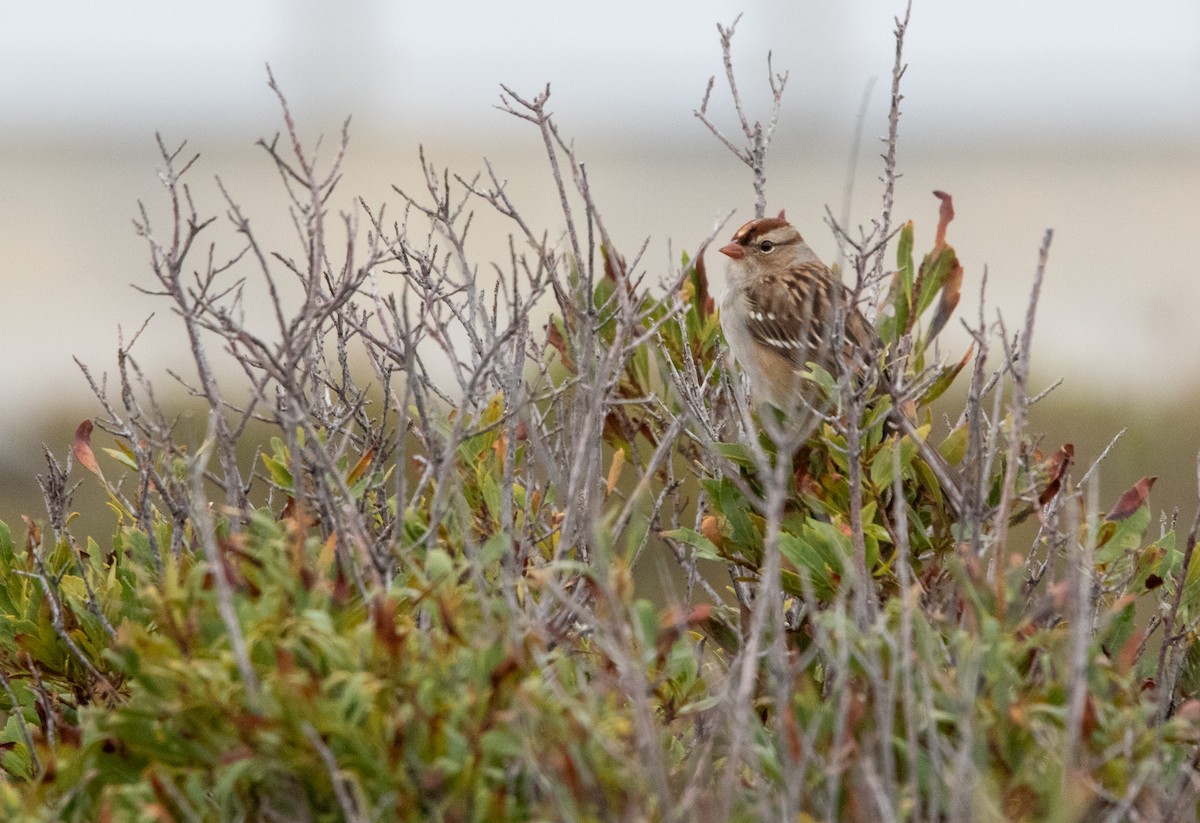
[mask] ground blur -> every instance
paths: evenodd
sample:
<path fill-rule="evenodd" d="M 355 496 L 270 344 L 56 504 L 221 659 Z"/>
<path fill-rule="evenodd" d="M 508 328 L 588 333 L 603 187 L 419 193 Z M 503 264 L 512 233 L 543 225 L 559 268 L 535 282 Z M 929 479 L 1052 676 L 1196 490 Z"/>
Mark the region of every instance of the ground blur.
<path fill-rule="evenodd" d="M 1200 280 L 1185 245 L 1200 210 L 1200 167 L 1188 145 L 1160 142 L 1132 148 L 963 145 L 944 152 L 927 143 L 901 152 L 896 217 L 915 221 L 918 250 L 931 242 L 936 216 L 935 188 L 953 193 L 958 216 L 949 234 L 967 268 L 959 316 L 977 318 L 982 274 L 987 269 L 986 311 L 1015 330 L 1022 322 L 1043 230 L 1056 229 L 1034 340 L 1034 390 L 1064 377 L 1064 385 L 1035 409 L 1033 421 L 1051 447 L 1074 440 L 1081 465 L 1095 458 L 1119 429 L 1129 428 L 1101 472 L 1103 500 L 1147 474 L 1159 475 L 1154 504 L 1192 513 L 1200 429 L 1193 412 L 1200 374 L 1200 326 L 1191 319 L 1200 301 Z M 142 144 L 9 145 L 0 151 L 0 245 L 3 249 L 5 356 L 0 361 L 0 426 L 0 518 L 12 524 L 22 514 L 39 515 L 33 477 L 41 468 L 41 443 L 64 455 L 77 422 L 98 413 L 74 357 L 99 375 L 114 368 L 119 326 L 127 338 L 154 312 L 134 352 L 167 397 L 172 391 L 165 369 L 189 362 L 179 324 L 160 300 L 138 293 L 131 285 L 152 287 L 146 247 L 131 225 L 139 198 L 159 226 L 168 216 L 155 171 L 160 162 L 150 138 Z M 750 212 L 753 196 L 745 173 L 714 141 L 675 145 L 594 142 L 580 134 L 576 142 L 609 230 L 627 257 L 650 239 L 640 266 L 655 279 L 712 231 L 718 216 L 739 210 L 718 235 L 727 237 Z M 235 143 L 200 140 L 188 147 L 202 155 L 190 181 L 201 213 L 224 214 L 214 177 L 218 174 L 270 245 L 287 250 L 295 244 L 279 179 L 251 134 Z M 770 157 L 769 207 L 783 208 L 827 260 L 836 260 L 836 246 L 824 219 L 825 206 L 841 216 L 851 152 L 848 145 L 801 144 L 783 137 Z M 428 158 L 468 176 L 481 169 L 486 154 L 532 225 L 560 231 L 563 223 L 537 134 L 488 111 L 482 121 L 498 121 L 501 143 L 454 138 L 425 146 Z M 357 197 L 399 208 L 393 184 L 414 192 L 421 188 L 416 136 L 352 133 L 351 148 L 333 208 L 351 210 Z M 878 160 L 869 144 L 861 154 L 849 208 L 852 224 L 867 222 L 878 209 Z M 471 239 L 479 261 L 505 257 L 507 226 L 483 209 Z M 952 326 L 944 348 L 948 356 L 966 350 L 966 333 Z M 212 232 L 219 249 L 236 249 L 236 239 L 224 224 Z M 724 275 L 718 260 L 710 259 L 718 285 Z"/>

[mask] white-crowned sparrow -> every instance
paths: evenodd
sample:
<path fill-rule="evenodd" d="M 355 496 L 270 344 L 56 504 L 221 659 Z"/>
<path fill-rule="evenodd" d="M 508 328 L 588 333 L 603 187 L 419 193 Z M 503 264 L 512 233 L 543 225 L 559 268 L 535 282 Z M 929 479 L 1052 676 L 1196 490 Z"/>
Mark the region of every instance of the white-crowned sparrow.
<path fill-rule="evenodd" d="M 837 379 L 845 375 L 860 375 L 872 364 L 881 347 L 874 329 L 853 304 L 850 293 L 781 213 L 779 217 L 758 219 L 743 225 L 720 251 L 731 259 L 728 284 L 721 299 L 721 321 L 731 352 L 748 378 L 754 403 L 767 402 L 784 412 L 795 428 L 814 427 L 828 399 L 820 396 L 819 387 L 806 375 L 815 364 Z"/>
<path fill-rule="evenodd" d="M 721 321 L 730 350 L 749 380 L 752 397 L 756 404 L 768 403 L 782 411 L 790 432 L 804 439 L 811 435 L 832 403 L 811 375 L 813 365 L 821 367 L 835 379 L 849 378 L 862 384 L 876 377 L 899 404 L 901 400 L 886 373 L 876 369 L 883 346 L 875 330 L 853 303 L 853 295 L 821 260 L 781 212 L 778 217 L 757 219 L 744 224 L 720 251 L 730 258 L 728 283 L 720 301 Z M 956 471 L 927 444 L 920 443 L 921 455 L 933 470 L 954 512 L 962 512 L 963 486 Z M 901 409 L 895 409 L 890 416 L 894 429 L 915 437 L 915 424 Z"/>

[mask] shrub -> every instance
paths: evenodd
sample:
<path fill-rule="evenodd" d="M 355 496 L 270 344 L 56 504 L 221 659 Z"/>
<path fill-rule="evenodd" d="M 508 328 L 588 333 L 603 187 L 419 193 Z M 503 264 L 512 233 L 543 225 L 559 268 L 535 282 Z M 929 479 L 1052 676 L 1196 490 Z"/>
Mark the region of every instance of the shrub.
<path fill-rule="evenodd" d="M 261 144 L 278 170 L 302 240 L 300 254 L 269 253 L 231 194 L 224 205 L 245 244 L 224 259 L 196 247 L 207 228 L 184 181 L 194 161 L 160 143 L 169 220 L 162 231 L 140 210 L 158 290 L 182 321 L 194 354 L 194 392 L 208 413 L 205 437 L 189 442 L 159 404 L 129 345 L 120 346 L 115 397 L 85 368 L 101 407 L 102 464 L 92 422 L 81 424 L 66 464 L 47 453 L 45 522 L 28 521 L 23 546 L 0 524 L 1 808 L 8 820 L 762 820 L 952 820 L 1193 819 L 1197 809 L 1196 531 L 1151 530 L 1148 477 L 1102 515 L 1082 501 L 1093 466 L 1076 482 L 1071 445 L 1042 456 L 1025 428 L 1033 318 L 1051 236 L 1042 245 L 1027 322 L 1017 334 L 979 317 L 973 352 L 944 364 L 935 341 L 956 306 L 965 271 L 948 237 L 954 209 L 943 194 L 934 247 L 917 262 L 914 225 L 890 226 L 904 21 L 899 23 L 882 214 L 858 240 L 834 224 L 867 309 L 882 303 L 877 326 L 888 347 L 895 391 L 875 393 L 825 375 L 837 406 L 808 444 L 791 443 L 769 415 L 756 421 L 726 368 L 701 244 L 655 284 L 609 238 L 580 163 L 547 112 L 548 90 L 528 100 L 506 89 L 506 109 L 534 125 L 546 148 L 567 231 L 559 243 L 527 224 L 494 171 L 468 181 L 425 164 L 428 192 L 405 200 L 400 222 L 363 203 L 336 221 L 328 211 L 347 141 L 326 169 L 298 141 L 283 94 L 284 136 Z M 69 473 L 76 463 L 106 489 L 120 525 L 106 546 L 73 534 Z M 512 221 L 515 239 L 486 289 L 464 238 L 475 207 Z M 670 558 L 686 580 L 678 602 L 652 603 L 634 582 L 647 558 Z M 745 149 L 722 137 L 750 167 L 762 215 L 769 125 L 744 122 Z M 936 439 L 930 405 L 967 376 L 966 407 Z M 246 278 L 259 277 L 275 320 L 270 334 L 246 321 Z M 210 352 L 224 352 L 241 371 L 242 385 L 221 377 Z M 1037 533 L 1021 548 L 1009 526 L 1033 522 Z M 883 255 L 895 235 L 896 271 L 886 271 Z M 777 113 L 787 76 L 771 75 Z M 733 27 L 720 29 L 727 65 Z"/>

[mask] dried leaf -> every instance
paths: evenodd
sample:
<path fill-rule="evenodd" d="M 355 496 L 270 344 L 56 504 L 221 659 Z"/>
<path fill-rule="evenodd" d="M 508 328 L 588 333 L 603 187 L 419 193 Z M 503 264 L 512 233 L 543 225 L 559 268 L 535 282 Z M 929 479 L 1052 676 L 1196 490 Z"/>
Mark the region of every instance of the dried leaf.
<path fill-rule="evenodd" d="M 601 248 L 602 254 L 605 277 L 614 283 L 627 282 L 627 269 L 624 259 L 618 254 L 606 248 Z"/>
<path fill-rule="evenodd" d="M 711 618 L 712 606 L 707 604 L 700 604 L 687 609 L 677 605 L 669 606 L 658 618 L 658 628 L 657 650 L 660 655 L 665 655 L 670 649 L 672 645 L 690 629 L 702 626 Z"/>
<path fill-rule="evenodd" d="M 566 341 L 556 322 L 552 319 L 547 325 L 547 340 L 548 344 L 557 350 L 563 365 L 567 370 L 573 373 L 576 371 L 575 365 L 570 355 Z"/>
<path fill-rule="evenodd" d="M 104 477 L 98 465 L 91 447 L 90 439 L 93 431 L 93 423 L 89 420 L 85 420 L 76 428 L 74 446 L 74 454 L 78 463 L 103 481 Z"/>
<path fill-rule="evenodd" d="M 1009 788 L 1004 792 L 1001 805 L 1002 819 L 1011 820 L 1025 820 L 1032 819 L 1037 812 L 1039 800 L 1037 793 L 1028 784 L 1020 783 Z"/>
<path fill-rule="evenodd" d="M 706 515 L 702 518 L 700 531 L 702 535 L 718 548 L 722 547 L 724 540 L 720 526 L 720 522 L 714 515 Z"/>
<path fill-rule="evenodd" d="M 1143 628 L 1133 632 L 1117 652 L 1114 662 L 1114 669 L 1120 676 L 1126 676 L 1131 672 L 1138 659 L 1138 652 L 1146 638 L 1147 633 Z"/>
<path fill-rule="evenodd" d="M 945 237 L 948 226 L 955 216 L 952 198 L 948 193 L 936 190 L 932 193 L 942 202 L 939 211 L 939 220 L 935 242 L 935 250 L 939 249 L 945 245 Z"/>
<path fill-rule="evenodd" d="M 607 477 L 606 486 L 606 496 L 611 494 L 617 483 L 622 469 L 626 459 L 626 453 L 624 448 L 619 448 L 614 451 L 613 457 Z"/>
<path fill-rule="evenodd" d="M 789 752 L 793 761 L 800 761 L 804 751 L 803 739 L 798 727 L 795 717 L 795 713 L 789 709 L 783 712 L 784 729 L 789 748 Z"/>
<path fill-rule="evenodd" d="M 445 597 L 437 596 L 436 602 L 443 630 L 451 637 L 462 642 L 463 637 L 458 628 L 459 621 L 456 613 Z"/>
<path fill-rule="evenodd" d="M 941 293 L 941 300 L 936 318 L 931 326 L 926 343 L 939 333 L 946 323 L 957 304 L 960 296 L 962 273 L 954 248 L 944 242 L 946 227 L 953 214 L 952 206 L 947 210 L 944 198 L 939 224 L 937 241 L 933 249 L 923 259 L 917 271 L 911 290 L 912 307 L 901 327 L 907 332 L 912 330 L 917 319 L 931 307 L 935 298 Z M 944 193 L 934 192 L 941 197 L 949 199 Z"/>
<path fill-rule="evenodd" d="M 1073 463 L 1074 457 L 1074 448 L 1072 443 L 1066 443 L 1047 462 L 1049 480 L 1045 488 L 1038 498 L 1039 506 L 1045 506 L 1057 495 L 1061 487 L 1062 479 Z"/>
<path fill-rule="evenodd" d="M 337 537 L 336 533 L 332 533 L 324 542 L 318 555 L 316 563 L 318 570 L 323 574 L 328 574 L 328 571 L 333 567 L 336 557 Z"/>
<path fill-rule="evenodd" d="M 1185 701 L 1176 709 L 1174 716 L 1179 719 L 1186 721 L 1190 724 L 1194 725 L 1200 722 L 1200 700 L 1193 698 Z"/>
<path fill-rule="evenodd" d="M 1132 487 L 1125 492 L 1106 516 L 1109 521 L 1121 521 L 1127 519 L 1148 503 L 1149 493 L 1158 477 L 1150 476 L 1141 479 Z"/>
<path fill-rule="evenodd" d="M 390 659 L 394 661 L 398 659 L 402 650 L 403 638 L 398 629 L 396 617 L 398 607 L 396 601 L 390 597 L 376 595 L 371 604 L 375 640 L 386 653 Z"/>
<path fill-rule="evenodd" d="M 1080 719 L 1080 735 L 1082 740 L 1088 741 L 1099 725 L 1098 716 L 1095 699 L 1092 693 L 1086 693 L 1084 703 L 1084 709 L 1082 717 Z"/>
<path fill-rule="evenodd" d="M 21 515 L 21 518 L 24 522 L 27 528 L 27 547 L 32 554 L 40 544 L 42 539 L 41 529 L 37 522 L 25 515 Z"/>
<path fill-rule="evenodd" d="M 354 485 L 370 467 L 375 451 L 375 447 L 369 447 L 347 476 L 346 481 L 348 485 Z"/>

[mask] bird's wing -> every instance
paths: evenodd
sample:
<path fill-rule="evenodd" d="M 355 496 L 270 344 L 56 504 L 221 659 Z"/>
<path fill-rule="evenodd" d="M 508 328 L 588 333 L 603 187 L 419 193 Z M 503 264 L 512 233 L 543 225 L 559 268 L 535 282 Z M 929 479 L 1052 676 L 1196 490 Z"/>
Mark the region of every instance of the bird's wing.
<path fill-rule="evenodd" d="M 855 352 L 854 359 L 860 359 L 866 351 L 875 349 L 877 338 L 873 328 L 851 303 L 850 294 L 825 266 L 819 263 L 808 263 L 791 268 L 783 275 L 769 274 L 760 278 L 747 289 L 747 328 L 752 338 L 801 369 L 813 361 L 832 373 L 839 367 L 832 360 L 832 342 L 838 334 L 837 324 L 844 317 L 844 350 Z"/>

